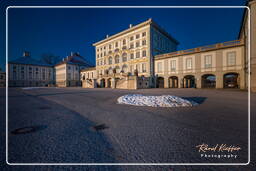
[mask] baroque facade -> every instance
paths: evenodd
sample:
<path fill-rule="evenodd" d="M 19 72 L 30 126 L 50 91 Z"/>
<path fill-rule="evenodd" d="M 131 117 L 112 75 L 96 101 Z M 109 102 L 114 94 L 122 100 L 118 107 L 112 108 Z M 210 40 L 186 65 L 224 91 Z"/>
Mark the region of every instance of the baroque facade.
<path fill-rule="evenodd" d="M 124 88 L 133 89 L 140 88 L 144 88 L 155 87 L 154 74 L 154 56 L 160 54 L 176 51 L 178 43 L 175 39 L 158 25 L 151 19 L 146 21 L 135 26 L 130 25 L 128 29 L 109 37 L 107 35 L 106 39 L 105 39 L 93 44 L 95 47 L 96 61 L 96 65 L 95 72 L 97 77 L 94 80 L 86 78 L 84 81 L 83 79 L 84 87 L 88 87 L 91 85 L 101 87 Z M 86 70 L 88 71 L 82 71 L 82 75 L 86 75 L 87 73 L 92 71 Z"/>
<path fill-rule="evenodd" d="M 256 20 L 256 9 L 255 1 L 249 1 L 248 4 L 251 10 L 251 44 L 249 44 L 247 34 L 247 10 L 245 9 L 244 19 L 238 39 L 236 40 L 179 51 L 176 51 L 178 42 L 151 19 L 148 20 L 135 26 L 131 26 L 126 30 L 109 37 L 94 44 L 96 53 L 96 67 L 87 69 L 81 71 L 83 86 L 89 88 L 102 87 L 132 89 L 156 87 L 163 88 L 231 88 L 248 89 L 248 56 L 247 47 L 256 45 L 255 24 Z M 256 92 L 256 73 L 255 48 L 251 48 L 251 89 Z M 89 76 L 94 73 L 93 77 Z"/>

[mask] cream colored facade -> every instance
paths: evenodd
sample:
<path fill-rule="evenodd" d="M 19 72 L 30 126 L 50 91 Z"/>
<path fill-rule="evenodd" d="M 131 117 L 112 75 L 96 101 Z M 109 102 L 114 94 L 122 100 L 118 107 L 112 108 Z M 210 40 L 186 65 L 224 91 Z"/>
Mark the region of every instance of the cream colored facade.
<path fill-rule="evenodd" d="M 250 84 L 251 90 L 252 92 L 256 92 L 256 0 L 249 0 L 247 4 L 247 5 L 250 9 L 250 38 L 249 35 L 249 29 L 248 20 L 248 10 L 245 10 L 244 15 L 243 21 L 242 23 L 240 32 L 239 37 L 241 39 L 245 39 L 245 50 L 244 54 L 245 58 L 245 70 L 246 78 L 248 78 L 249 70 L 249 59 L 250 57 Z M 249 84 L 248 79 L 245 79 L 246 88 Z M 250 47 L 250 56 L 249 56 L 248 47 Z"/>
<path fill-rule="evenodd" d="M 156 76 L 158 87 L 167 88 L 223 88 L 236 87 L 242 89 L 246 89 L 245 82 L 244 59 L 244 44 L 243 40 L 236 40 L 234 41 L 226 42 L 207 46 L 190 49 L 189 50 L 177 51 L 173 53 L 158 55 L 155 56 Z"/>
<path fill-rule="evenodd" d="M 55 66 L 56 78 L 56 85 L 59 87 L 79 86 L 81 85 L 80 80 L 80 67 L 77 65 L 69 64 L 66 63 L 58 65 Z"/>
<path fill-rule="evenodd" d="M 109 37 L 94 44 L 95 48 L 96 60 L 96 72 L 95 76 L 97 80 L 98 87 L 126 88 L 131 89 L 135 89 L 139 87 L 147 88 L 154 87 L 154 73 L 153 56 L 157 54 L 161 54 L 170 52 L 175 51 L 177 46 L 178 42 L 166 32 L 162 29 L 151 19 L 146 21 L 135 26 L 130 25 L 128 29 Z M 138 85 L 133 82 L 137 82 L 138 80 Z M 140 79 L 141 76 L 144 79 Z"/>

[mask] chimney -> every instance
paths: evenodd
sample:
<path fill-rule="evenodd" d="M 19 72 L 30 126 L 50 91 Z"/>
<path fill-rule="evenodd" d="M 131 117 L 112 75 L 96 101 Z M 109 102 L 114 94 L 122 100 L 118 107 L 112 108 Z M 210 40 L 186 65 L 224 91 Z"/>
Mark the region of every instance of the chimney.
<path fill-rule="evenodd" d="M 30 55 L 31 54 L 27 51 L 26 50 L 23 54 L 23 57 L 29 57 Z"/>
<path fill-rule="evenodd" d="M 134 25 L 131 24 L 129 24 L 129 28 L 130 28 Z"/>

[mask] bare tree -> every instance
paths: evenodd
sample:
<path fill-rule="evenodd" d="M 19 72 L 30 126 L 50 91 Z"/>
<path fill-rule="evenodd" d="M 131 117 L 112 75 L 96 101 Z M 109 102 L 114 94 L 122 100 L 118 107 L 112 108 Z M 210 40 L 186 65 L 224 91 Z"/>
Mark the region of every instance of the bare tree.
<path fill-rule="evenodd" d="M 61 60 L 60 56 L 56 56 L 52 54 L 48 54 L 44 53 L 46 54 L 42 54 L 41 59 L 42 61 L 48 64 L 54 65 L 58 63 L 60 60 L 61 62 Z"/>

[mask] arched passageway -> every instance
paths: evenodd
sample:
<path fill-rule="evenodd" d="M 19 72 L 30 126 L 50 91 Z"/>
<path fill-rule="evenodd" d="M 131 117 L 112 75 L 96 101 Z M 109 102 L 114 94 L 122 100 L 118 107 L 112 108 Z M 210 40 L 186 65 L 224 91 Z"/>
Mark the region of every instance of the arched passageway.
<path fill-rule="evenodd" d="M 196 87 L 195 78 L 193 75 L 186 75 L 185 77 L 184 75 L 183 86 L 185 88 L 195 88 Z"/>
<path fill-rule="evenodd" d="M 223 78 L 223 82 L 224 86 L 222 87 L 227 88 L 239 88 L 239 81 L 240 83 L 239 78 L 239 74 L 237 73 L 228 73 L 226 74 L 225 74 Z"/>
<path fill-rule="evenodd" d="M 159 77 L 157 78 L 156 87 L 159 88 L 164 88 L 164 78 L 163 77 Z"/>
<path fill-rule="evenodd" d="M 212 74 L 206 74 L 201 76 L 203 77 L 201 78 L 202 80 L 202 85 L 201 83 L 202 88 L 216 88 L 216 76 Z"/>
<path fill-rule="evenodd" d="M 169 77 L 169 88 L 178 88 L 178 77 L 176 76 L 173 76 Z"/>
<path fill-rule="evenodd" d="M 100 88 L 105 88 L 105 79 L 104 78 L 100 80 Z"/>
<path fill-rule="evenodd" d="M 107 81 L 107 87 L 109 88 L 113 87 L 111 85 L 111 78 L 108 78 Z"/>

